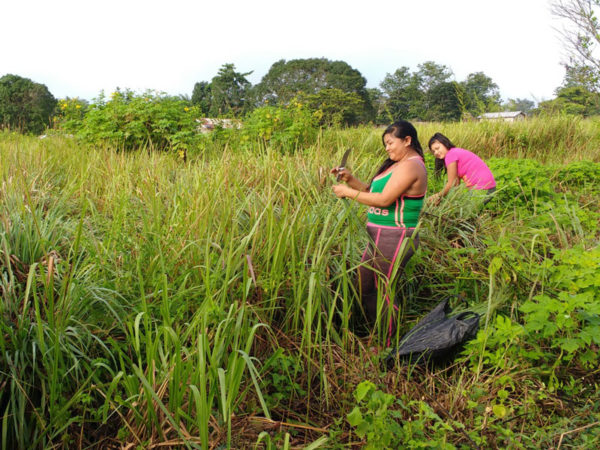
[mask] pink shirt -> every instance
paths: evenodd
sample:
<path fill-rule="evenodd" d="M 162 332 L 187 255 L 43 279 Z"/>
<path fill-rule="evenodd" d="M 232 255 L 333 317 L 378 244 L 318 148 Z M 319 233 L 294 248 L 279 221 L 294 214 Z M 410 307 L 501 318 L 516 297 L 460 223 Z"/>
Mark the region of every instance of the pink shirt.
<path fill-rule="evenodd" d="M 483 160 L 473 153 L 467 150 L 460 148 L 451 148 L 447 153 L 444 159 L 445 166 L 448 167 L 452 162 L 457 162 L 457 167 L 458 177 L 463 180 L 468 188 L 479 189 L 489 189 L 497 186 L 492 173 Z"/>

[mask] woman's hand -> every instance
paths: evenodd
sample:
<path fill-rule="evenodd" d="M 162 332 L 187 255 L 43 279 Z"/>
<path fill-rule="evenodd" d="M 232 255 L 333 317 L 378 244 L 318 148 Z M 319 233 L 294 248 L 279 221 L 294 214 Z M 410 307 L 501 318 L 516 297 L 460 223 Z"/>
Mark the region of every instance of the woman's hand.
<path fill-rule="evenodd" d="M 353 176 L 351 172 L 347 169 L 343 167 L 336 167 L 334 168 L 329 172 L 337 176 L 336 177 L 337 181 L 343 181 L 347 183 L 348 182 L 352 180 Z"/>
<path fill-rule="evenodd" d="M 441 193 L 436 193 L 428 198 L 427 200 L 427 204 L 432 204 L 430 205 L 437 206 L 440 202 L 442 197 Z"/>
<path fill-rule="evenodd" d="M 332 189 L 335 195 L 339 198 L 344 198 L 350 196 L 351 194 L 352 189 L 345 185 L 337 184 L 339 185 L 334 185 L 333 184 Z"/>

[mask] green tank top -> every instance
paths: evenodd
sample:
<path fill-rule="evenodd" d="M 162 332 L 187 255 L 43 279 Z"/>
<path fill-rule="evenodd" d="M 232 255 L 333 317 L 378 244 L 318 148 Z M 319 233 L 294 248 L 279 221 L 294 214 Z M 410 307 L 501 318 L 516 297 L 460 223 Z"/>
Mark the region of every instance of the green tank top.
<path fill-rule="evenodd" d="M 424 201 L 424 196 L 410 196 L 403 194 L 388 207 L 369 207 L 367 217 L 368 223 L 383 226 L 411 228 L 416 227 Z M 392 172 L 381 177 L 374 179 L 371 185 L 370 192 L 375 193 L 381 193 L 391 176 Z"/>

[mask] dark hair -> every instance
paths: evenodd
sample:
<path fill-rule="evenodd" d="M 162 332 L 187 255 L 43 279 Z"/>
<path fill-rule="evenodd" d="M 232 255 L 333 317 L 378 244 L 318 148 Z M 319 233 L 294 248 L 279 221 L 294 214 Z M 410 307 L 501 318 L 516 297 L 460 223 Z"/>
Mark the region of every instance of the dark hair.
<path fill-rule="evenodd" d="M 437 131 L 430 139 L 428 143 L 429 150 L 435 142 L 438 142 L 446 147 L 448 150 L 456 147 L 450 140 L 449 138 L 442 134 Z M 435 176 L 440 176 L 442 170 L 446 173 L 446 167 L 442 159 L 435 158 L 435 167 L 434 172 Z"/>
<path fill-rule="evenodd" d="M 409 136 L 411 137 L 411 143 L 410 147 L 415 151 L 424 159 L 424 153 L 418 138 L 416 129 L 410 122 L 403 120 L 398 120 L 387 127 L 382 136 L 382 141 L 385 147 L 385 135 L 390 134 L 398 138 L 403 139 Z M 374 178 L 392 166 L 397 161 L 387 158 L 379 168 L 373 178 Z"/>

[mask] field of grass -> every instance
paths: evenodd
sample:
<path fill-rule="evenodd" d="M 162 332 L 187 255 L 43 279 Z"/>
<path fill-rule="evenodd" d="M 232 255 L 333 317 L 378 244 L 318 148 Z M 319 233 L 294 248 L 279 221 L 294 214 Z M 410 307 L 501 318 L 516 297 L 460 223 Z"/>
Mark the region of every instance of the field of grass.
<path fill-rule="evenodd" d="M 600 444 L 600 232 L 600 121 L 550 118 L 518 124 L 416 124 L 424 146 L 435 130 L 445 132 L 457 145 L 476 151 L 487 160 L 498 182 L 497 196 L 481 211 L 458 189 L 439 206 L 426 209 L 420 226 L 421 247 L 392 288 L 402 304 L 400 335 L 445 297 L 456 311 L 469 309 L 482 314 L 480 333 L 449 367 L 384 367 L 384 328 L 366 329 L 354 287 L 356 269 L 367 240 L 364 207 L 334 197 L 328 172 L 348 146 L 353 148 L 349 164 L 359 177 L 367 180 L 383 156 L 380 129 L 323 130 L 313 146 L 286 155 L 266 145 L 239 146 L 234 133 L 201 149 L 190 149 L 185 163 L 176 154 L 94 148 L 60 135 L 42 139 L 0 132 L 0 448 L 390 448 L 428 446 L 439 448 L 594 448 Z M 430 194 L 441 188 L 443 181 L 430 176 Z"/>

